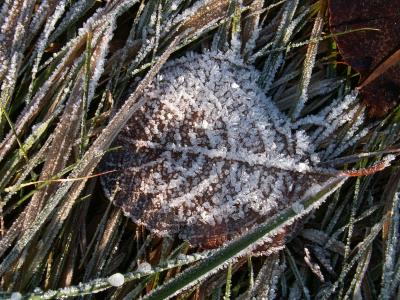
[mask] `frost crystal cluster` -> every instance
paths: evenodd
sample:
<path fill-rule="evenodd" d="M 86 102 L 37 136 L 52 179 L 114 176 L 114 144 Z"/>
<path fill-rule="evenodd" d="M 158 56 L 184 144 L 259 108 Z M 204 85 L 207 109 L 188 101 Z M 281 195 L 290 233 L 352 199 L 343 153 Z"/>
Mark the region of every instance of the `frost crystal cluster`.
<path fill-rule="evenodd" d="M 119 170 L 105 176 L 102 183 L 108 195 L 124 212 L 136 222 L 163 236 L 176 234 L 196 245 L 207 245 L 214 239 L 221 243 L 249 229 L 302 198 L 306 192 L 328 180 L 332 175 L 322 174 L 318 168 L 319 155 L 315 153 L 309 136 L 290 122 L 288 118 L 278 110 L 257 85 L 259 73 L 254 67 L 244 64 L 241 59 L 230 53 L 208 52 L 204 54 L 191 54 L 168 63 L 145 92 L 146 103 L 132 119 L 117 138 L 116 143 L 122 150 L 112 152 L 105 161 L 104 168 Z"/>
<path fill-rule="evenodd" d="M 116 273 L 107 278 L 107 282 L 112 286 L 117 287 L 119 287 L 123 285 L 125 281 L 124 276 L 120 273 Z"/>

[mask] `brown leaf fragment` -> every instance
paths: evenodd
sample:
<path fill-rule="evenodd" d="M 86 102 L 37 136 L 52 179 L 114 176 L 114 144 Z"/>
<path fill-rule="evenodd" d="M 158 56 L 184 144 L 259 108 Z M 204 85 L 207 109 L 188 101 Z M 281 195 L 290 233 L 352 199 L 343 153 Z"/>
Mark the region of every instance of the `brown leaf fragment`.
<path fill-rule="evenodd" d="M 194 14 L 185 21 L 179 31 L 179 32 L 183 32 L 188 29 L 192 29 L 197 30 L 213 22 L 226 16 L 227 11 L 229 4 L 229 0 L 219 0 L 215 1 L 209 1 L 200 7 L 198 9 L 195 14 Z"/>
<path fill-rule="evenodd" d="M 365 29 L 338 36 L 335 39 L 344 61 L 361 74 L 361 84 L 359 89 L 364 102 L 369 109 L 369 116 L 374 117 L 381 117 L 387 114 L 394 106 L 400 102 L 400 77 L 399 54 L 395 55 L 400 47 L 400 0 L 355 0 L 351 1 L 341 0 L 331 0 L 329 4 L 330 12 L 330 25 L 332 33 L 341 33 L 354 30 Z"/>

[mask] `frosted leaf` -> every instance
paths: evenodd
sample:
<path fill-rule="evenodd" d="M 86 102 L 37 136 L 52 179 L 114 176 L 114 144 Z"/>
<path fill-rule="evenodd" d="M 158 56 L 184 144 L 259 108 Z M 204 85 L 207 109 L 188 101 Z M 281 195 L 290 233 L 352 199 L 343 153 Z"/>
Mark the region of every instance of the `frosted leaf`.
<path fill-rule="evenodd" d="M 123 285 L 125 281 L 124 276 L 120 273 L 115 273 L 107 278 L 107 282 L 112 286 L 117 287 L 119 287 Z"/>
<path fill-rule="evenodd" d="M 112 201 L 138 224 L 142 224 L 157 234 L 163 236 L 176 234 L 193 244 L 205 247 L 215 247 L 262 222 L 304 197 L 307 191 L 315 191 L 333 175 L 314 165 L 320 160 L 306 133 L 295 128 L 286 115 L 282 114 L 256 84 L 260 74 L 256 69 L 243 63 L 241 59 L 231 53 L 208 52 L 204 54 L 192 53 L 168 63 L 144 93 L 146 100 L 142 108 L 128 123 L 114 142 L 123 150 L 111 152 L 105 159 L 102 168 L 120 170 L 102 177 L 103 187 L 109 197 L 117 184 L 121 188 Z"/>

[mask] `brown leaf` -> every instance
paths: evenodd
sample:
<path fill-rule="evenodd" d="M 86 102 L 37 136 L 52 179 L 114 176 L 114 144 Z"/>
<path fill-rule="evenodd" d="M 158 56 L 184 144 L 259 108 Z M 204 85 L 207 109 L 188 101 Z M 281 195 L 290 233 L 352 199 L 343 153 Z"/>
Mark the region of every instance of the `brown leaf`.
<path fill-rule="evenodd" d="M 361 84 L 359 88 L 364 102 L 369 108 L 369 116 L 374 117 L 380 117 L 386 115 L 394 106 L 400 102 L 400 77 L 399 54 L 395 54 L 400 49 L 400 0 L 331 0 L 329 4 L 330 10 L 330 25 L 332 33 L 341 33 L 352 30 L 365 29 L 336 37 L 336 42 L 344 60 L 361 74 Z"/>
<path fill-rule="evenodd" d="M 294 130 L 289 120 L 277 110 L 256 84 L 259 72 L 234 57 L 231 53 L 226 54 L 209 52 L 203 55 L 193 54 L 170 62 L 144 93 L 145 103 L 140 112 L 136 113 L 116 139 L 116 144 L 123 149 L 109 154 L 103 168 L 121 170 L 102 177 L 102 183 L 109 198 L 137 223 L 142 224 L 160 236 L 175 235 L 188 240 L 193 245 L 208 248 L 215 248 L 257 225 L 303 197 L 307 191 L 312 190 L 331 178 L 334 174 L 322 175 L 314 166 L 312 144 L 304 133 Z M 281 246 L 283 237 L 279 235 L 268 250 Z"/>

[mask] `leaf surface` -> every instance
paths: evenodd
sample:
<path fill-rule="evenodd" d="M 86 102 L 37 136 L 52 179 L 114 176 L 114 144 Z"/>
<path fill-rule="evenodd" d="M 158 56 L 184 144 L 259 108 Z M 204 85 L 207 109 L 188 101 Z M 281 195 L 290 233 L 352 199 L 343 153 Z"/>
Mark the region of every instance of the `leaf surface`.
<path fill-rule="evenodd" d="M 302 130 L 295 130 L 286 116 L 281 113 L 255 84 L 260 73 L 233 55 L 209 52 L 203 55 L 194 54 L 169 62 L 145 93 L 146 103 L 117 138 L 116 144 L 123 149 L 112 153 L 105 161 L 104 169 L 116 169 L 120 171 L 104 176 L 103 184 L 108 195 L 130 217 L 136 222 L 144 225 L 159 235 L 178 235 L 196 245 L 213 248 L 262 222 L 303 197 L 309 190 L 316 189 L 334 175 L 322 172 L 316 166 L 319 160 L 307 135 Z"/>
<path fill-rule="evenodd" d="M 381 117 L 388 113 L 399 102 L 400 88 L 400 74 L 399 55 L 395 53 L 400 49 L 400 0 L 331 0 L 329 4 L 330 8 L 330 25 L 332 33 L 341 33 L 353 30 L 364 29 L 335 37 L 344 61 L 360 73 L 361 77 L 360 91 L 364 102 L 369 108 L 369 114 L 373 117 Z"/>

